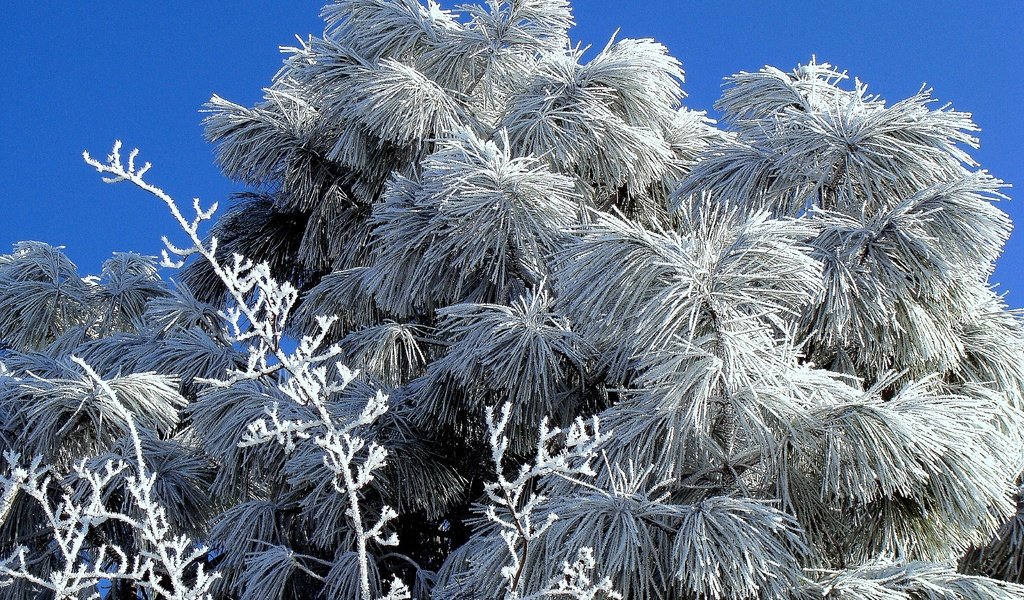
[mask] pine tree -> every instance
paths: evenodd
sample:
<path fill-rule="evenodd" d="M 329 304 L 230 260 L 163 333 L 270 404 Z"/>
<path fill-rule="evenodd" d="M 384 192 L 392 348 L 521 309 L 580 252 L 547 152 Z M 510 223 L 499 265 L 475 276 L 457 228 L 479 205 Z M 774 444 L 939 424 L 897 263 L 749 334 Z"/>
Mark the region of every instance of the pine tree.
<path fill-rule="evenodd" d="M 890 104 L 842 71 L 814 60 L 787 73 L 771 67 L 730 77 L 717 105 L 722 124 L 682 106 L 682 66 L 655 40 L 613 39 L 598 52 L 571 44 L 571 10 L 566 0 L 494 0 L 452 11 L 413 0 L 337 0 L 323 9 L 325 32 L 290 49 L 282 68 L 253 108 L 212 97 L 204 125 L 224 174 L 247 188 L 202 236 L 216 206 L 187 215 L 118 144 L 106 162 L 85 158 L 111 181 L 132 183 L 166 203 L 188 239 L 184 248 L 169 242 L 163 265 L 182 267 L 177 285 L 161 282 L 154 258 L 116 253 L 98 277 L 83 277 L 59 248 L 26 241 L 0 259 L 0 442 L 10 467 L 0 477 L 0 581 L 14 597 L 69 598 L 104 590 L 107 598 L 665 598 L 1009 599 L 1023 597 L 1021 473 L 1024 443 L 1024 327 L 988 282 L 1012 224 L 996 206 L 1006 186 L 973 162 L 977 128 L 968 114 L 935 103 L 928 90 Z"/>

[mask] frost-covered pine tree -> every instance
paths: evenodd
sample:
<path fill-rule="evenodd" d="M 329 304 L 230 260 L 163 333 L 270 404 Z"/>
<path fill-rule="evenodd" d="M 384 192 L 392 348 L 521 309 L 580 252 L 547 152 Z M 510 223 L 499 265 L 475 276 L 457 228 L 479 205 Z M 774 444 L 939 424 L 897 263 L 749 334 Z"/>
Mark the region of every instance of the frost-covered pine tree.
<path fill-rule="evenodd" d="M 928 91 L 889 104 L 832 66 L 814 61 L 787 73 L 770 67 L 729 77 L 718 105 L 723 124 L 683 107 L 681 65 L 653 40 L 613 39 L 601 51 L 582 49 L 567 37 L 573 19 L 566 0 L 496 0 L 451 11 L 414 0 L 341 0 L 324 7 L 325 32 L 292 48 L 261 103 L 247 108 L 213 96 L 205 126 L 224 173 L 247 188 L 202 236 L 213 207 L 185 215 L 132 154 L 86 160 L 111 182 L 133 184 L 165 202 L 185 233 L 185 245 L 169 242 L 164 265 L 183 267 L 174 284 L 164 284 L 151 257 L 117 253 L 96 277 L 81 277 L 61 249 L 27 241 L 0 259 L 0 438 L 9 466 L 0 475 L 0 585 L 15 598 L 143 598 L 262 600 L 291 598 L 582 599 L 1008 599 L 1024 597 L 1024 510 L 1018 496 L 1024 457 L 1024 327 L 988 284 L 1011 223 L 995 205 L 1005 186 L 972 161 L 976 127 L 968 114 L 935 104 Z"/>

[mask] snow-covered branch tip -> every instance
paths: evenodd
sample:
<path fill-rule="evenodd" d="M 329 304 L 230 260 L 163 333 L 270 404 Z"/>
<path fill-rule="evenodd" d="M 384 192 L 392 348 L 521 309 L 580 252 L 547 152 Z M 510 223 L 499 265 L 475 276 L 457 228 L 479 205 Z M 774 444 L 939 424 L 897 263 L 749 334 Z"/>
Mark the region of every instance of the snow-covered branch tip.
<path fill-rule="evenodd" d="M 173 533 L 165 508 L 156 497 L 157 474 L 148 469 L 134 415 L 124 405 L 108 382 L 103 379 L 81 358 L 72 355 L 71 359 L 108 399 L 124 419 L 134 451 L 132 462 L 111 458 L 98 467 L 90 467 L 84 459 L 72 467 L 73 481 L 84 482 L 87 493 L 78 497 L 67 484 L 60 483 L 64 478 L 42 464 L 42 458 L 37 456 L 26 466 L 21 465 L 20 455 L 6 452 L 7 472 L 0 475 L 0 523 L 6 519 L 20 491 L 39 507 L 52 538 L 52 546 L 59 562 L 46 574 L 34 572 L 26 545 L 18 544 L 10 555 L 0 561 L 0 587 L 9 586 L 20 580 L 35 588 L 51 591 L 56 598 L 77 598 L 90 590 L 97 590 L 102 581 L 127 581 L 151 597 L 172 600 L 212 600 L 210 589 L 219 574 L 206 572 L 202 566 L 210 549 L 184 535 Z M 118 544 L 106 541 L 96 544 L 97 528 L 111 521 L 119 522 L 134 531 L 142 543 L 137 551 L 129 552 Z M 133 502 L 134 511 L 112 509 L 107 506 L 111 489 L 122 479 Z M 89 598 L 100 598 L 98 591 Z"/>
<path fill-rule="evenodd" d="M 107 183 L 129 182 L 163 200 L 193 245 L 188 248 L 178 248 L 165 239 L 164 266 L 180 267 L 186 258 L 195 254 L 202 256 L 225 286 L 235 304 L 220 311 L 229 342 L 243 345 L 248 351 L 245 367 L 228 371 L 226 379 L 202 379 L 203 383 L 223 387 L 245 380 L 266 378 L 283 369 L 289 375 L 277 381 L 277 388 L 294 404 L 311 408 L 316 416 L 300 420 L 280 417 L 278 403 L 266 409 L 267 418 L 252 421 L 237 446 L 243 448 L 276 441 L 289 453 L 305 440 L 311 440 L 321 451 L 325 468 L 334 476 L 334 487 L 348 502 L 347 514 L 352 522 L 359 565 L 360 591 L 363 600 L 371 600 L 367 543 L 373 542 L 385 547 L 398 544 L 396 534 L 384 535 L 385 526 L 398 515 L 392 508 L 383 505 L 376 523 L 364 524 L 360 502 L 361 491 L 374 479 L 374 472 L 386 466 L 387 449 L 357 434 L 355 430 L 371 425 L 387 411 L 387 396 L 380 392 L 370 398 L 358 416 L 348 421 L 339 421 L 328 407 L 328 399 L 346 388 L 359 373 L 339 364 L 333 377 L 324 364 L 342 353 L 338 345 L 323 346 L 336 317 L 316 317 L 317 332 L 302 337 L 294 352 L 283 351 L 284 331 L 300 294 L 291 283 L 276 281 L 267 263 L 256 263 L 235 253 L 230 264 L 222 264 L 216 252 L 216 238 L 205 243 L 199 232 L 200 225 L 212 217 L 217 204 L 204 211 L 196 198 L 193 204 L 196 215 L 192 220 L 185 219 L 171 195 L 142 179 L 150 164 L 135 168 L 136 150 L 131 151 L 126 168 L 121 158 L 121 142 L 117 141 L 105 164 L 84 153 L 85 161 L 102 173 L 112 175 L 103 179 Z M 388 597 L 401 598 L 405 584 L 393 584 Z M 171 262 L 168 252 L 180 258 Z M 90 373 L 102 386 L 102 382 L 90 369 Z"/>
<path fill-rule="evenodd" d="M 169 268 L 180 268 L 188 257 L 199 254 L 225 286 L 234 304 L 218 312 L 226 324 L 228 342 L 242 344 L 247 350 L 248 356 L 245 368 L 230 371 L 224 380 L 202 379 L 203 383 L 225 386 L 247 379 L 259 379 L 282 369 L 292 376 L 283 391 L 304 405 L 331 389 L 325 389 L 325 377 L 318 365 L 338 356 L 340 350 L 336 345 L 325 346 L 327 335 L 336 317 L 320 317 L 316 319 L 318 330 L 302 338 L 294 353 L 283 350 L 286 324 L 299 297 L 298 290 L 290 283 L 276 281 L 267 263 L 256 263 L 235 253 L 230 263 L 223 263 L 217 253 L 217 239 L 204 240 L 200 232 L 201 225 L 213 217 L 217 203 L 204 210 L 198 198 L 193 199 L 194 218 L 187 219 L 171 196 L 160 188 L 144 180 L 143 176 L 150 168 L 150 162 L 136 168 L 137 149 L 131 150 L 126 167 L 121 156 L 121 143 L 118 139 L 105 163 L 95 159 L 87 152 L 82 153 L 85 161 L 99 172 L 111 176 L 102 178 L 107 183 L 129 182 L 163 201 L 192 244 L 188 247 L 178 247 L 165 238 L 162 265 Z"/>
<path fill-rule="evenodd" d="M 595 473 L 591 465 L 601 443 L 607 440 L 607 434 L 601 435 L 598 418 L 594 417 L 588 422 L 579 417 L 568 429 L 550 428 L 546 418 L 541 423 L 533 461 L 522 465 L 514 478 L 507 478 L 505 454 L 510 444 L 507 431 L 512 409 L 511 403 L 506 403 L 500 407 L 491 407 L 485 414 L 495 472 L 495 481 L 485 483 L 485 492 L 491 504 L 484 510 L 487 519 L 497 524 L 510 555 L 510 562 L 501 572 L 506 581 L 506 598 L 514 599 L 521 598 L 519 588 L 531 542 L 541 537 L 558 519 L 558 515 L 550 511 L 543 515 L 542 505 L 547 497 L 536 491 L 535 481 L 543 477 L 558 477 L 577 482 L 582 477 L 593 477 Z M 574 577 L 587 571 L 580 563 L 572 568 Z M 560 444 L 560 450 L 552 454 L 551 448 Z"/>
<path fill-rule="evenodd" d="M 211 241 L 209 249 L 205 248 L 199 233 L 200 224 L 211 219 L 219 206 L 215 203 L 207 209 L 203 209 L 198 198 L 193 198 L 193 208 L 196 216 L 190 220 L 186 219 L 171 196 L 161 189 L 144 180 L 144 176 L 152 166 L 148 161 L 140 167 L 136 167 L 136 158 L 140 152 L 137 148 L 130 151 L 127 166 L 123 164 L 121 150 L 122 144 L 121 140 L 116 140 L 106 162 L 101 162 L 90 155 L 88 151 L 83 152 L 84 161 L 102 174 L 111 176 L 102 178 L 103 182 L 113 184 L 127 181 L 155 196 L 166 204 L 175 220 L 191 239 L 193 246 L 188 248 L 180 248 L 171 243 L 166 237 L 162 238 L 166 247 L 162 252 L 162 266 L 169 268 L 181 268 L 186 258 L 198 253 L 209 259 L 216 250 L 216 240 Z M 172 255 L 180 258 L 176 260 L 170 259 Z"/>

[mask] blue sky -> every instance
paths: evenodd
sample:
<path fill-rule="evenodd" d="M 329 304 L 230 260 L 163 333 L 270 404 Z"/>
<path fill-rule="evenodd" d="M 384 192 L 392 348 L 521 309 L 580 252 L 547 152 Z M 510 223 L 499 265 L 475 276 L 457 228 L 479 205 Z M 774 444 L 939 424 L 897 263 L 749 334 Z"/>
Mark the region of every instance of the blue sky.
<path fill-rule="evenodd" d="M 155 255 L 163 233 L 175 239 L 178 230 L 160 203 L 129 187 L 104 186 L 79 157 L 84 149 L 103 157 L 116 137 L 142 149 L 142 157 L 154 163 L 149 179 L 184 201 L 197 195 L 207 202 L 224 199 L 239 187 L 221 177 L 213 164 L 212 148 L 203 141 L 198 108 L 213 92 L 240 103 L 253 103 L 280 64 L 278 46 L 293 44 L 295 34 L 320 33 L 319 2 L 222 1 L 128 2 L 21 2 L 7 3 L 0 27 L 5 48 L 0 57 L 0 174 L 0 253 L 18 240 L 31 239 L 62 245 L 84 273 L 96 272 L 113 250 L 130 250 Z M 575 38 L 600 47 L 617 28 L 621 37 L 653 37 L 666 45 L 685 67 L 689 107 L 710 110 L 725 75 L 771 64 L 787 70 L 813 56 L 848 70 L 890 101 L 903 99 L 927 82 L 938 98 L 972 114 L 983 129 L 977 159 L 995 175 L 1024 189 L 1024 108 L 1024 1 L 972 2 L 813 1 L 795 2 L 577 0 Z M 1024 308 L 1024 193 L 1009 191 L 1021 199 L 1003 205 L 1018 225 L 993 278 L 1007 294 L 1011 306 Z"/>

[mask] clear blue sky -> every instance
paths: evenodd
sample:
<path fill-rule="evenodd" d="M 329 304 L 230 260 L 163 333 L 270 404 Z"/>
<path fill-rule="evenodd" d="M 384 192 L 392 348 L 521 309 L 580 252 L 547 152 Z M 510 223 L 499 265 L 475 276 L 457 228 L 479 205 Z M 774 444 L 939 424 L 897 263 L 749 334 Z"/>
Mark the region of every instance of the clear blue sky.
<path fill-rule="evenodd" d="M 6 3 L 1 21 L 0 90 L 0 253 L 18 240 L 31 239 L 62 245 L 84 273 L 94 273 L 113 250 L 158 253 L 162 233 L 176 239 L 177 230 L 161 203 L 127 187 L 106 186 L 80 161 L 83 148 L 103 157 L 116 137 L 142 149 L 142 156 L 155 164 L 149 179 L 183 200 L 199 195 L 204 201 L 223 200 L 238 187 L 221 177 L 213 165 L 211 148 L 203 141 L 198 108 L 213 92 L 245 105 L 254 102 L 280 64 L 279 45 L 292 45 L 295 34 L 320 33 L 319 2 L 242 1 L 107 2 L 17 0 Z M 903 99 L 927 82 L 938 98 L 972 114 L 983 129 L 978 160 L 995 175 L 1017 186 L 1019 200 L 1003 205 L 1018 225 L 994 276 L 1014 307 L 1024 307 L 1024 153 L 1024 65 L 1024 2 L 811 1 L 795 2 L 576 0 L 574 38 L 600 46 L 619 27 L 621 37 L 653 37 L 665 44 L 685 66 L 689 108 L 711 109 L 724 75 L 769 64 L 788 70 L 812 55 L 848 70 L 890 101 Z"/>

